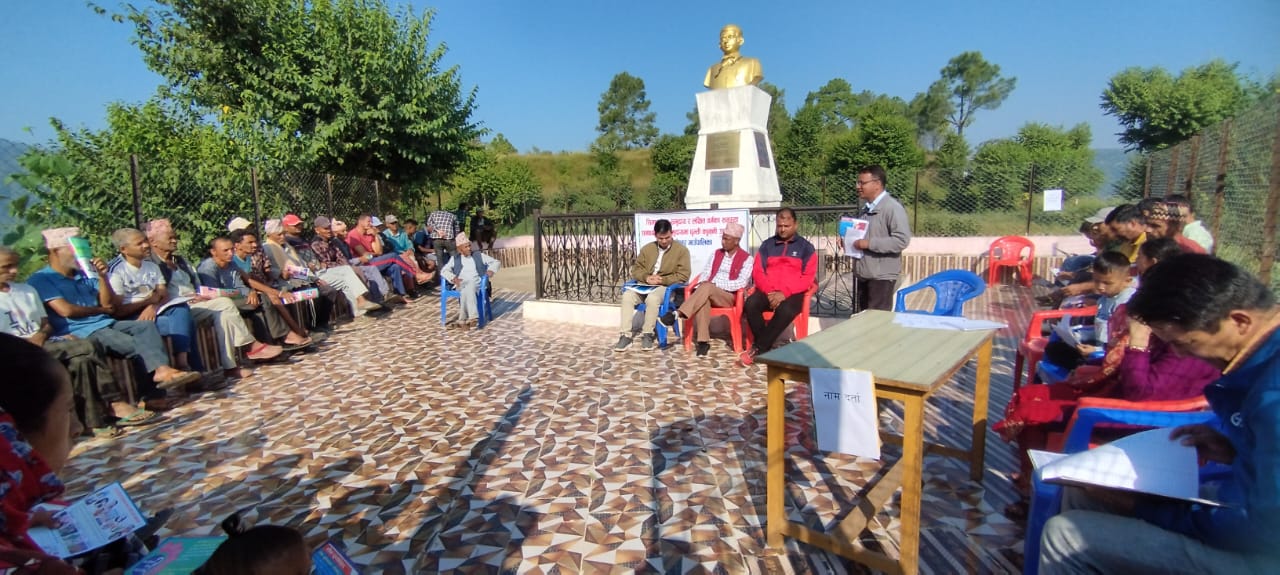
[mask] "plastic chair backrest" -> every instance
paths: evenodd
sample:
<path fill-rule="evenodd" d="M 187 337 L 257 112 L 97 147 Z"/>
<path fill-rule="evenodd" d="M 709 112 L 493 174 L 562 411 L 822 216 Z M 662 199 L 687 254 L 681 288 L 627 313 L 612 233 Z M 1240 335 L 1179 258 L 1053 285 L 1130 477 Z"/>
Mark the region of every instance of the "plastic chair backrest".
<path fill-rule="evenodd" d="M 981 277 L 969 271 L 956 269 L 939 272 L 899 291 L 896 296 L 895 311 L 911 313 L 926 313 L 937 316 L 963 317 L 963 309 L 964 303 L 982 294 L 986 286 Z M 932 311 L 928 312 L 906 309 L 905 296 L 910 293 L 925 288 L 932 288 L 935 293 L 935 303 Z"/>
<path fill-rule="evenodd" d="M 1034 259 L 1034 243 L 1027 238 L 1019 236 L 1004 236 L 996 240 L 990 245 L 988 255 L 990 262 L 1011 263 Z M 1022 257 L 1023 250 L 1027 252 L 1026 258 Z"/>

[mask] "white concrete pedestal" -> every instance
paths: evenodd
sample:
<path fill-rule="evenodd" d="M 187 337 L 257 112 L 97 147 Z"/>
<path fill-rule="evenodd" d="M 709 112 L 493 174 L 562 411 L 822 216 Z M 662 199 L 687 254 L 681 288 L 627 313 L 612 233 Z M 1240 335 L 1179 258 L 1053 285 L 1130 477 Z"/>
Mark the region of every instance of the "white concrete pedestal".
<path fill-rule="evenodd" d="M 767 125 L 771 96 L 754 85 L 703 92 L 696 95 L 700 124 L 699 137 L 685 201 L 686 209 L 708 209 L 715 203 L 720 208 L 777 207 L 782 201 L 773 154 L 767 132 Z"/>

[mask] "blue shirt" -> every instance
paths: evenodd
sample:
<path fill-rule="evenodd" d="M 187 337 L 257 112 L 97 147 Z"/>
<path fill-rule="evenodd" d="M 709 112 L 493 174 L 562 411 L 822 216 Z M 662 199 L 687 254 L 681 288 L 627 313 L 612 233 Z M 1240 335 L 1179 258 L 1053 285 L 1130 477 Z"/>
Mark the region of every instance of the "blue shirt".
<path fill-rule="evenodd" d="M 36 290 L 45 304 L 61 298 L 71 304 L 83 307 L 99 307 L 99 280 L 87 277 L 79 269 L 75 270 L 73 277 L 69 278 L 47 266 L 28 277 L 27 283 Z M 48 318 L 56 336 L 73 335 L 78 338 L 84 338 L 99 330 L 110 327 L 116 320 L 105 313 L 76 318 L 66 318 L 49 309 Z"/>
<path fill-rule="evenodd" d="M 396 253 L 412 250 L 413 246 L 406 232 L 402 228 L 399 232 L 394 234 L 389 230 L 382 232 L 385 239 L 391 243 Z"/>
<path fill-rule="evenodd" d="M 205 258 L 198 266 L 197 271 L 202 285 L 213 288 L 224 289 L 245 289 L 245 285 L 241 278 L 240 268 L 234 263 L 222 268 L 218 267 L 212 258 Z"/>

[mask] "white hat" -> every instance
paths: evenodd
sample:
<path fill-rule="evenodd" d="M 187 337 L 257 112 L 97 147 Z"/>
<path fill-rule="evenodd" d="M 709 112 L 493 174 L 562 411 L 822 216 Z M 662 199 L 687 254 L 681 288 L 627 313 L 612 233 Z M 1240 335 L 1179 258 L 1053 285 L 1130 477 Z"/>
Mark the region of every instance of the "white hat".
<path fill-rule="evenodd" d="M 383 222 L 376 216 L 372 216 L 371 219 L 371 225 L 376 226 L 382 226 Z"/>
<path fill-rule="evenodd" d="M 227 226 L 228 232 L 233 232 L 251 227 L 252 223 L 248 220 L 242 217 L 237 216 L 228 221 Z"/>
<path fill-rule="evenodd" d="M 384 217 L 384 221 L 388 224 L 393 223 L 399 223 L 398 218 L 393 214 L 389 214 Z M 375 225 L 379 225 L 376 223 L 375 221 Z"/>
<path fill-rule="evenodd" d="M 460 232 L 455 238 L 455 246 L 469 245 L 471 243 L 466 233 Z"/>

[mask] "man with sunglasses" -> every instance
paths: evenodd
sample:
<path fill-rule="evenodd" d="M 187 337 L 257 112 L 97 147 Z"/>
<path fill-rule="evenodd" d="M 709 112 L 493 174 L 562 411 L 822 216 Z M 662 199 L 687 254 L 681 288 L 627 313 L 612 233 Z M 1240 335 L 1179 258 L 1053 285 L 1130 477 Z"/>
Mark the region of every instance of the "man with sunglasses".
<path fill-rule="evenodd" d="M 855 288 L 853 314 L 868 309 L 892 311 L 896 286 L 901 270 L 901 254 L 909 244 L 911 237 L 909 222 L 905 208 L 886 191 L 887 177 L 883 166 L 871 165 L 859 170 L 856 186 L 858 195 L 865 203 L 858 217 L 869 223 L 865 237 L 854 242 L 854 247 L 862 251 L 864 255 L 854 260 Z"/>

